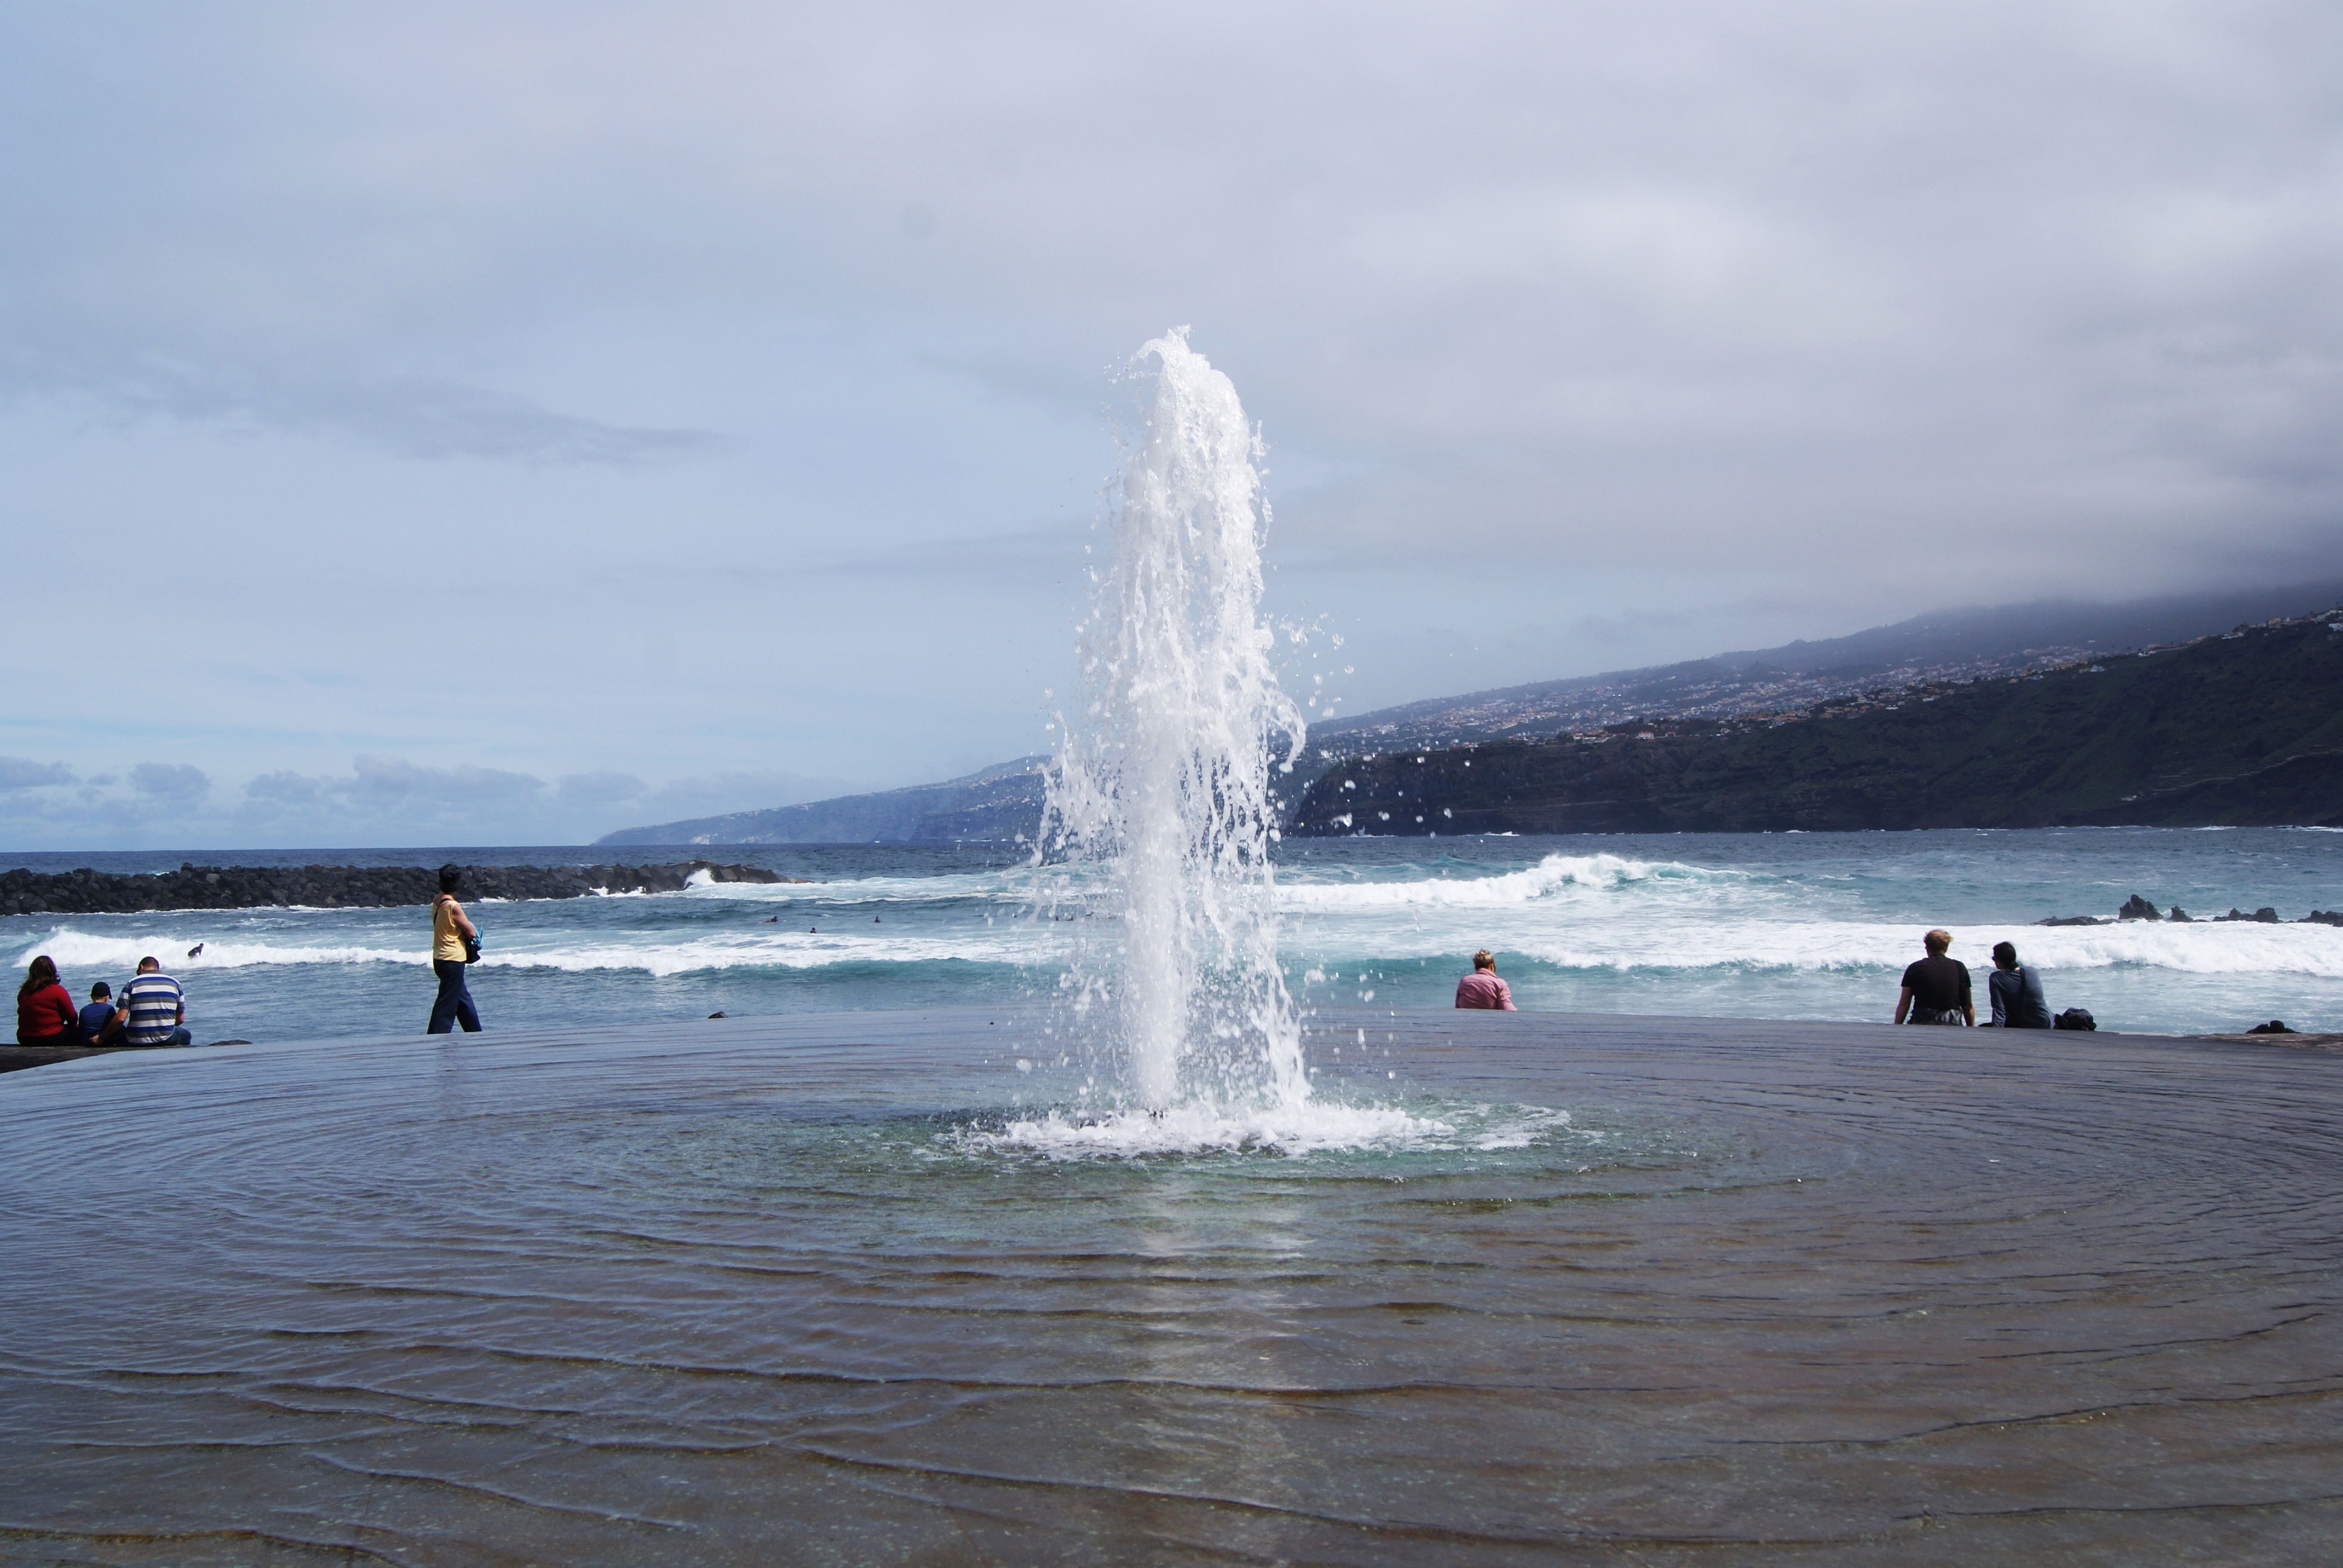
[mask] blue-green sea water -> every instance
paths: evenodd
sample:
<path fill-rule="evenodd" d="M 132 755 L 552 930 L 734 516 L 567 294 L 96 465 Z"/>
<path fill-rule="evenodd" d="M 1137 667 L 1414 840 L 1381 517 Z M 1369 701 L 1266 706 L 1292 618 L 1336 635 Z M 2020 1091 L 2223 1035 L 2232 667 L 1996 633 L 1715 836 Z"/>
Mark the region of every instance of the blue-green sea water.
<path fill-rule="evenodd" d="M 2343 831 L 2104 829 L 1317 840 L 1280 847 L 1281 951 L 1292 990 L 1308 1005 L 1446 1006 L 1475 948 L 1493 950 L 1521 1008 L 1571 1012 L 1853 1020 L 1886 1018 L 1925 929 L 1945 925 L 1981 984 L 1993 942 L 2010 939 L 2042 973 L 2053 1009 L 2087 1008 L 2105 1028 L 2169 1033 L 2226 1031 L 2277 1017 L 2298 1030 L 2343 1028 L 2343 929 L 2297 922 L 2309 910 L 2343 909 Z M 1049 998 L 1077 950 L 1111 952 L 1119 933 L 1104 897 L 1034 913 L 1035 870 L 1003 847 L 872 845 L 692 849 L 447 849 L 0 856 L 0 865 L 146 872 L 180 864 L 662 862 L 711 854 L 812 879 L 806 884 L 707 886 L 672 894 L 472 905 L 488 941 L 471 986 L 489 1030 L 793 1012 L 1003 1003 Z M 196 1040 L 381 1036 L 423 1030 L 432 995 L 426 910 L 277 909 L 0 920 L 0 951 L 19 968 L 38 951 L 52 954 L 76 996 L 99 979 L 118 986 L 150 952 L 186 985 Z M 2049 915 L 2111 915 L 2134 892 L 2196 920 L 2053 929 L 2033 924 Z M 2267 906 L 2287 923 L 2211 923 L 2208 916 Z"/>

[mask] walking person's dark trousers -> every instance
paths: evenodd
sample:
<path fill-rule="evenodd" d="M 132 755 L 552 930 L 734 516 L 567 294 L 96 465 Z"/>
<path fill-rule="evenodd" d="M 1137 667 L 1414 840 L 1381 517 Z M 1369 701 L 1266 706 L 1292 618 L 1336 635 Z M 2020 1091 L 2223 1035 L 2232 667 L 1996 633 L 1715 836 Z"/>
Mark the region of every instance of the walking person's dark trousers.
<path fill-rule="evenodd" d="M 439 981 L 438 990 L 431 1012 L 427 1034 L 447 1034 L 459 1020 L 465 1032 L 480 1032 L 481 1026 L 477 1010 L 466 984 L 466 963 L 456 960 L 435 960 L 433 966 Z"/>

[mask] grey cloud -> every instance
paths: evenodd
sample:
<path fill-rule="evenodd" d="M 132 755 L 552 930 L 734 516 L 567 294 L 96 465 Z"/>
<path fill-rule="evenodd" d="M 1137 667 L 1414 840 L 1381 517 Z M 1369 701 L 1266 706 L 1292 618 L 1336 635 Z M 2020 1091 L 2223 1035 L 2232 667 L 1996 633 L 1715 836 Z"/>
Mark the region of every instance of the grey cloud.
<path fill-rule="evenodd" d="M 64 763 L 43 764 L 27 759 L 0 756 L 0 791 L 9 791 L 75 782 L 75 776 Z"/>
<path fill-rule="evenodd" d="M 856 792 L 871 787 L 848 779 L 771 770 L 746 770 L 670 780 L 636 804 L 643 823 L 682 819 L 792 804 Z M 611 823 L 608 830 L 636 823 Z"/>
<path fill-rule="evenodd" d="M 933 578 L 959 580 L 979 578 L 1032 578 L 1048 571 L 1080 565 L 1084 545 L 1092 541 L 1088 525 L 1035 528 L 975 537 L 929 537 L 893 545 L 824 552 L 793 563 L 791 574 L 847 577 Z"/>
<path fill-rule="evenodd" d="M 955 352 L 935 349 L 921 350 L 918 357 L 922 363 L 969 378 L 989 388 L 1083 416 L 1095 416 L 1109 407 L 1104 367 L 1077 366 L 1049 351 L 1049 345 L 1018 344 Z"/>
<path fill-rule="evenodd" d="M 582 842 L 634 821 L 666 820 L 792 803 L 869 788 L 854 780 L 768 769 L 744 769 L 675 779 L 652 788 L 630 772 L 605 769 L 563 775 L 552 789 L 533 775 L 468 765 L 438 769 L 388 757 L 361 755 L 347 775 L 310 775 L 281 770 L 248 781 L 238 819 L 249 829 L 266 826 L 300 842 L 302 834 L 327 834 L 337 841 L 393 842 L 424 834 L 426 841 L 555 843 Z"/>
<path fill-rule="evenodd" d="M 15 848 L 85 848 L 106 843 L 166 843 L 176 846 L 200 841 L 206 825 L 199 794 L 113 790 L 114 779 L 98 775 L 68 790 L 51 792 L 32 789 L 0 789 L 0 831 Z"/>
<path fill-rule="evenodd" d="M 201 769 L 188 765 L 142 763 L 130 769 L 130 782 L 140 794 L 191 802 L 208 793 L 210 779 Z"/>
<path fill-rule="evenodd" d="M 254 415 L 290 426 L 310 423 L 332 426 L 371 438 L 406 456 L 431 458 L 464 457 L 555 464 L 633 465 L 687 454 L 715 445 L 719 437 L 709 431 L 626 427 L 548 410 L 521 398 L 455 385 L 391 382 L 295 389 L 253 408 Z"/>
<path fill-rule="evenodd" d="M 245 794 L 249 803 L 277 809 L 316 808 L 328 800 L 336 789 L 333 781 L 323 778 L 302 775 L 290 770 L 279 770 L 252 778 L 245 784 Z"/>
<path fill-rule="evenodd" d="M 1821 1 L 1656 0 L 1645 5 L 1292 7 L 776 7 L 719 3 L 592 19 L 440 5 L 254 15 L 40 7 L 0 13 L 7 123 L 37 152 L 0 171 L 0 364 L 60 537 L 127 531 L 143 507 L 188 573 L 246 560 L 340 591 L 455 547 L 405 639 L 303 637 L 299 660 L 348 679 L 349 748 L 420 747 L 417 734 L 491 734 L 526 784 L 336 777 L 344 753 L 270 752 L 245 799 L 347 812 L 361 799 L 443 825 L 489 799 L 509 829 L 583 819 L 598 785 L 546 787 L 583 725 L 599 759 L 910 776 L 943 750 L 1016 755 L 1021 713 L 1062 663 L 1082 536 L 1028 519 L 1089 516 L 1112 455 L 1099 411 L 1129 403 L 1108 367 L 1175 321 L 1232 377 L 1271 445 L 1274 594 L 1353 634 L 1361 706 L 1854 629 L 1945 604 L 2323 576 L 2343 543 L 2343 105 L 2332 89 L 2343 10 L 2302 0 L 2124 7 L 2053 0 L 1926 7 Z M 487 678 L 437 686 L 393 716 L 428 637 L 504 651 Z M 205 633 L 228 660 L 287 663 L 278 610 Z M 675 784 L 618 809 L 659 818 L 775 801 Z M 360 444 L 401 454 L 504 459 L 501 472 L 411 463 L 387 483 Z M 138 413 L 75 455 L 88 406 Z M 1434 645 L 1423 626 L 1472 628 L 1474 647 Z M 244 440 L 289 428 L 351 440 Z"/>
<path fill-rule="evenodd" d="M 537 799 L 544 790 L 543 780 L 526 774 L 465 765 L 451 769 L 425 768 L 397 759 L 361 755 L 354 759 L 354 778 L 346 785 L 336 786 L 355 799 L 379 808 L 412 804 L 507 804 Z"/>
<path fill-rule="evenodd" d="M 189 355 L 136 354 L 108 355 L 85 345 L 65 352 L 18 352 L 7 360 L 15 390 L 71 390 L 127 412 L 246 427 L 340 433 L 411 458 L 469 457 L 552 465 L 589 464 L 628 466 L 686 455 L 718 445 L 721 437 L 704 430 L 630 427 L 552 411 L 526 398 L 442 379 L 371 376 L 359 369 L 300 372 Z"/>
<path fill-rule="evenodd" d="M 625 802 L 641 797 L 646 788 L 644 781 L 633 774 L 612 770 L 597 771 L 562 776 L 559 781 L 559 792 L 563 800 L 598 806 Z"/>
<path fill-rule="evenodd" d="M 534 776 L 468 765 L 440 769 L 380 756 L 360 755 L 347 776 L 308 775 L 283 769 L 249 779 L 236 818 L 245 829 L 322 838 L 317 841 L 395 842 L 418 835 L 445 841 L 559 841 L 559 833 L 541 831 L 547 802 L 546 786 Z"/>
<path fill-rule="evenodd" d="M 326 847 L 359 844 L 581 844 L 621 826 L 786 804 L 867 789 L 863 781 L 752 768 L 680 779 L 652 787 L 635 774 L 607 769 L 563 775 L 554 788 L 531 774 L 472 765 L 428 766 L 393 757 L 360 755 L 345 773 L 314 773 L 281 769 L 252 777 L 231 801 L 214 804 L 207 774 L 191 765 L 146 763 L 127 769 L 126 788 L 42 791 L 40 784 L 76 783 L 63 767 L 0 758 L 0 780 L 21 777 L 30 783 L 0 790 L 0 829 L 15 847 L 83 847 L 99 840 L 149 846 Z"/>

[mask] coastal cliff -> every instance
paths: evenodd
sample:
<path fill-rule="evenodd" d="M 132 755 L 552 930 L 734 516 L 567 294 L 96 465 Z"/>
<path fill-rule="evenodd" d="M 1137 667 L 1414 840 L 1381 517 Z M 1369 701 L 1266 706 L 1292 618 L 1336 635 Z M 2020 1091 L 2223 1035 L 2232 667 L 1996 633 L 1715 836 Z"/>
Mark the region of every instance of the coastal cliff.
<path fill-rule="evenodd" d="M 1296 804 L 1290 830 L 1301 835 L 1829 830 L 1973 827 L 2343 825 L 2343 613 L 2239 630 L 2172 648 L 2071 665 L 2035 676 L 1925 686 L 1741 720 L 1628 723 L 1546 740 L 1413 749 L 1348 759 L 1316 779 Z"/>
<path fill-rule="evenodd" d="M 189 863 L 172 872 L 152 875 L 115 875 L 85 869 L 47 875 L 17 869 L 0 875 L 0 914 L 81 914 L 282 906 L 317 908 L 379 908 L 429 904 L 437 893 L 437 869 L 416 867 L 204 867 Z M 801 880 L 754 867 L 695 860 L 659 866 L 464 866 L 461 898 L 503 900 L 563 899 L 605 893 L 679 891 L 697 871 L 716 882 L 769 883 Z"/>

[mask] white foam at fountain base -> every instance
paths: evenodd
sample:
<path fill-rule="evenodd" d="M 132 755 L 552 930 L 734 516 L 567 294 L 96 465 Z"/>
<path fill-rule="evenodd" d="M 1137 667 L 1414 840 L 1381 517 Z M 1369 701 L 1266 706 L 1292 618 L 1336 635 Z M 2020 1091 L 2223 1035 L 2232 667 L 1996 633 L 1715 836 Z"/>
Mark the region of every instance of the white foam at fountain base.
<path fill-rule="evenodd" d="M 1290 1157 L 1335 1152 L 1492 1151 L 1521 1148 L 1573 1131 L 1569 1111 L 1542 1106 L 1445 1103 L 1415 1111 L 1396 1105 L 1316 1099 L 1292 1104 L 1222 1104 L 1191 1099 L 1158 1111 L 1120 1109 L 1091 1116 L 1059 1108 L 1030 1117 L 1013 1118 L 999 1128 L 963 1127 L 946 1136 L 949 1144 L 963 1153 L 1031 1154 L 1051 1160 L 1254 1153 Z"/>

